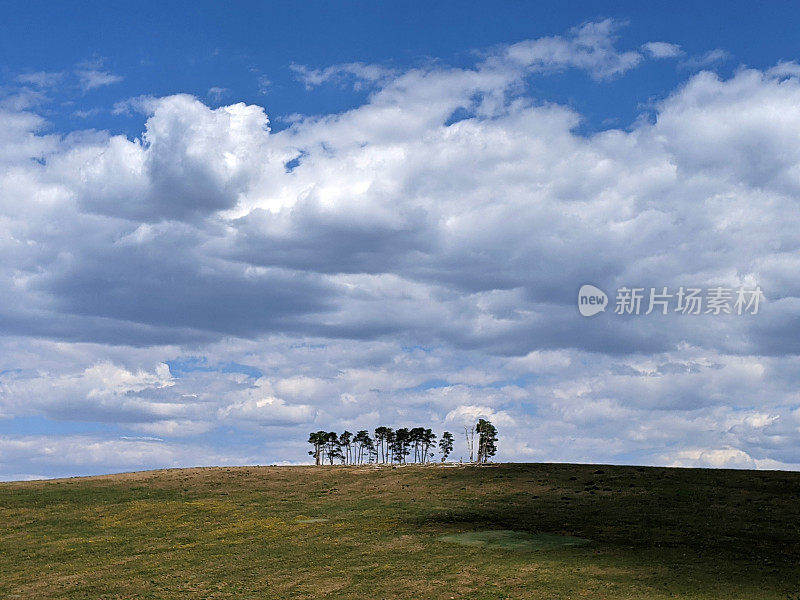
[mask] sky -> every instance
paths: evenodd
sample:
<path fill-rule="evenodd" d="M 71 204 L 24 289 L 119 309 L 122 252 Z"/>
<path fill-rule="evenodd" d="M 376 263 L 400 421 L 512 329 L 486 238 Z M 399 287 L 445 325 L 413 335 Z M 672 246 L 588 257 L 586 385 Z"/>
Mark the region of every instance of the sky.
<path fill-rule="evenodd" d="M 799 470 L 800 452 L 800 41 L 794 29 L 800 13 L 797 3 L 691 2 L 191 3 L 5 2 L 0 11 L 0 481 L 187 466 L 309 463 L 308 432 L 423 426 L 457 433 L 453 459 L 466 458 L 463 428 L 482 416 L 499 428 L 498 460 L 574 462 Z M 589 317 L 579 297 L 588 288 L 604 305 Z"/>

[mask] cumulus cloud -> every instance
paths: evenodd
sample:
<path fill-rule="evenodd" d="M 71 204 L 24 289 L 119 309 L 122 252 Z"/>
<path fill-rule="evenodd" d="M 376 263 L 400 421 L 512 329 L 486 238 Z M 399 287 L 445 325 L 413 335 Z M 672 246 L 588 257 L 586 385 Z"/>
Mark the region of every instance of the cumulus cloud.
<path fill-rule="evenodd" d="M 30 105 L 8 106 L 0 114 L 0 327 L 0 417 L 114 424 L 129 434 L 162 437 L 181 462 L 191 446 L 209 461 L 264 457 L 222 441 L 226 431 L 269 432 L 268 461 L 302 459 L 305 429 L 416 425 L 455 427 L 465 420 L 486 414 L 502 429 L 501 458 L 524 460 L 580 460 L 754 466 L 800 464 L 796 383 L 800 301 L 797 279 L 800 80 L 789 62 L 768 70 L 742 69 L 728 79 L 701 71 L 656 104 L 654 118 L 588 135 L 576 132 L 582 117 L 572 109 L 526 95 L 527 78 L 567 68 L 581 69 L 597 80 L 618 76 L 643 62 L 642 51 L 619 49 L 613 20 L 573 28 L 568 34 L 496 48 L 467 69 L 433 64 L 394 72 L 367 66 L 297 71 L 312 86 L 344 76 L 361 78 L 372 92 L 364 103 L 343 113 L 296 118 L 288 128 L 271 132 L 265 107 L 240 103 L 213 108 L 188 95 L 131 98 L 114 109 L 146 114 L 144 130 L 135 139 L 94 130 L 54 136 Z M 584 320 L 575 310 L 575 292 L 586 281 L 611 291 L 623 285 L 649 287 L 762 285 L 766 301 L 759 316 L 603 315 Z M 41 457 L 23 447 L 0 460 L 2 473 L 31 474 Z M 205 366 L 182 371 L 165 365 L 188 356 L 206 356 Z M 655 41 L 641 50 L 654 58 L 676 50 Z"/>
<path fill-rule="evenodd" d="M 288 406 L 283 400 L 270 396 L 254 397 L 227 405 L 218 412 L 222 421 L 231 420 L 245 426 L 256 424 L 270 426 L 279 426 L 309 424 L 313 421 L 314 415 L 313 409 L 307 405 Z"/>
<path fill-rule="evenodd" d="M 736 448 L 726 447 L 722 448 L 710 448 L 683 450 L 664 458 L 670 466 L 687 467 L 700 467 L 742 469 L 754 469 L 758 468 L 775 469 L 796 467 L 796 465 L 789 465 L 775 461 L 760 461 L 753 458 L 745 452 Z"/>
<path fill-rule="evenodd" d="M 513 417 L 502 411 L 497 411 L 485 406 L 467 405 L 463 405 L 449 412 L 445 417 L 445 422 L 461 427 L 474 425 L 477 420 L 483 418 L 491 421 L 500 427 L 513 425 L 515 423 Z"/>

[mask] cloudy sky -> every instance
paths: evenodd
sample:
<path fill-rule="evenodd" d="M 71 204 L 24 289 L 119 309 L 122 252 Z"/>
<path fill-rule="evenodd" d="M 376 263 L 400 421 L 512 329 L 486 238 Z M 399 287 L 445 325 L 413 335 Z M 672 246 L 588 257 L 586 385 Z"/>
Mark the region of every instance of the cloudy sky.
<path fill-rule="evenodd" d="M 800 469 L 800 42 L 792 29 L 798 7 L 777 2 L 755 15 L 747 3 L 718 6 L 575 3 L 565 11 L 556 3 L 398 4 L 235 5 L 145 4 L 136 8 L 4 3 L 0 75 L 0 480 L 196 465 L 306 463 L 308 431 L 423 425 L 456 432 L 479 415 L 490 418 L 500 430 L 498 460 Z M 667 313 L 635 314 L 615 314 L 614 303 L 619 288 L 752 289 L 764 292 L 756 314 L 682 314 L 672 298 Z M 587 319 L 578 312 L 577 290 L 587 282 L 609 293 L 609 309 Z M 465 453 L 458 437 L 455 460 Z"/>

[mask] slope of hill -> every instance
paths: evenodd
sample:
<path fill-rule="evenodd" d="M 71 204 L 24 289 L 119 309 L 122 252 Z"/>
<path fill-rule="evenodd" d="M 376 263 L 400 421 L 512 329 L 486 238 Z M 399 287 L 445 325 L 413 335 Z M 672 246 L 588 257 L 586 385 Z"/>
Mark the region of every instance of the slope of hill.
<path fill-rule="evenodd" d="M 185 469 L 36 482 L 0 484 L 0 598 L 352 598 L 367 599 L 412 598 L 448 599 L 557 598 L 655 599 L 670 598 L 725 599 L 800 598 L 800 473 L 540 464 L 505 464 L 482 467 L 255 467 Z M 588 544 L 562 545 L 557 540 L 589 540 Z"/>

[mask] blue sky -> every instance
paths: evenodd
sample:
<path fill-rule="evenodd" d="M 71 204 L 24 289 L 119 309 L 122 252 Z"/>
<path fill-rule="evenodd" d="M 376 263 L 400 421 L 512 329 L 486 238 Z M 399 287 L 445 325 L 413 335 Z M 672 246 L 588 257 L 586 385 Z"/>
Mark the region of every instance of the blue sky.
<path fill-rule="evenodd" d="M 501 432 L 499 459 L 630 463 L 796 469 L 800 464 L 800 401 L 797 396 L 800 289 L 796 283 L 800 190 L 800 44 L 793 28 L 800 11 L 795 3 L 499 3 L 143 3 L 122 5 L 31 2 L 0 5 L 0 363 L 0 479 L 16 479 L 188 465 L 305 462 L 307 431 L 426 425 L 456 431 L 478 416 L 491 417 Z M 586 319 L 576 309 L 576 290 L 586 282 L 603 288 L 613 304 L 619 287 L 668 288 L 673 295 L 683 287 L 764 290 L 758 314 L 630 314 L 610 309 Z"/>
<path fill-rule="evenodd" d="M 582 22 L 607 18 L 629 24 L 618 31 L 621 47 L 635 47 L 654 39 L 679 44 L 687 56 L 698 57 L 718 48 L 730 55 L 714 68 L 727 74 L 741 64 L 762 69 L 797 56 L 800 46 L 793 26 L 800 11 L 793 2 L 771 2 L 768 9 L 755 9 L 752 3 L 641 2 L 508 2 L 490 6 L 481 2 L 409 2 L 283 3 L 145 2 L 132 6 L 90 2 L 70 6 L 49 2 L 5 3 L 0 9 L 4 25 L 0 48 L 4 58 L 2 74 L 9 83 L 21 73 L 35 71 L 62 72 L 82 62 L 103 59 L 103 69 L 124 77 L 118 84 L 84 94 L 77 90 L 63 95 L 76 106 L 52 114 L 53 126 L 64 132 L 88 125 L 138 135 L 143 122 L 100 113 L 87 120 L 69 116 L 76 111 L 106 110 L 118 100 L 143 94 L 158 96 L 187 92 L 215 103 L 241 101 L 269 106 L 271 116 L 338 112 L 363 101 L 363 94 L 349 94 L 341 88 L 319 89 L 307 94 L 290 69 L 291 63 L 317 68 L 340 63 L 361 62 L 408 68 L 434 60 L 455 66 L 473 64 L 475 53 L 503 44 L 561 33 Z M 683 80 L 691 69 L 667 63 L 629 73 L 602 86 L 602 94 L 587 78 L 568 72 L 531 83 L 536 96 L 575 106 L 587 120 L 591 131 L 612 123 L 626 127 L 650 100 L 661 98 Z M 209 98 L 208 89 L 225 88 L 223 96 Z"/>

